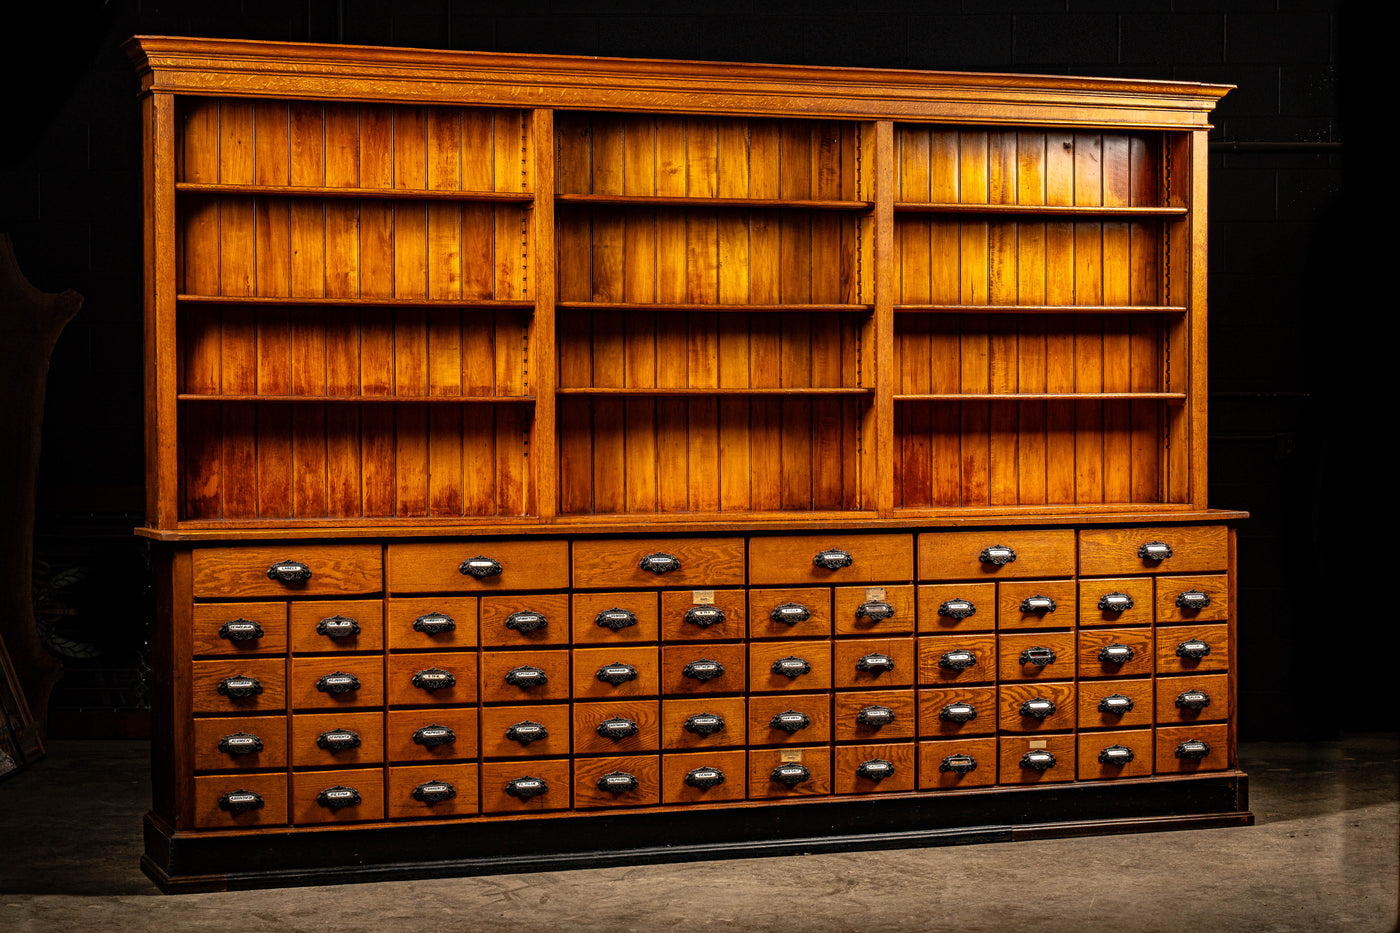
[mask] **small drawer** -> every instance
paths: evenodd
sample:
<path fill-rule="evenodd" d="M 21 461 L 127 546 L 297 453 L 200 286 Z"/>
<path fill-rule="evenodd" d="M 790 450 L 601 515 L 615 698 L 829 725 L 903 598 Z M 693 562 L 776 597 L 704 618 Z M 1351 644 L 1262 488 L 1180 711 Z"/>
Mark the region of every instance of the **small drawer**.
<path fill-rule="evenodd" d="M 749 583 L 755 586 L 858 583 L 881 581 L 896 582 L 910 581 L 913 577 L 913 537 L 907 534 L 822 534 L 816 535 L 752 537 L 749 546 Z"/>
<path fill-rule="evenodd" d="M 478 697 L 478 659 L 475 650 L 453 652 L 400 654 L 389 655 L 387 696 L 389 706 L 449 707 L 476 704 Z"/>
<path fill-rule="evenodd" d="M 924 533 L 918 536 L 919 564 L 919 579 L 936 581 L 1048 577 L 1069 577 L 1075 574 L 1075 550 L 1074 531 L 1067 529 L 1034 530 L 1013 529 L 1004 531 L 999 530 Z"/>
<path fill-rule="evenodd" d="M 295 653 L 335 653 L 381 651 L 384 643 L 383 601 L 356 600 L 350 601 L 333 601 L 291 602 L 289 608 L 289 631 L 291 650 Z"/>
<path fill-rule="evenodd" d="M 573 749 L 575 754 L 610 754 L 614 755 L 657 751 L 660 746 L 660 700 L 638 700 L 599 701 L 573 704 L 571 711 L 574 740 Z"/>
<path fill-rule="evenodd" d="M 772 749 L 753 749 L 748 752 L 748 775 L 749 795 L 750 799 L 765 799 L 828 795 L 832 793 L 831 767 L 832 751 L 830 746 L 795 747 Z"/>
<path fill-rule="evenodd" d="M 1154 718 L 1154 696 L 1152 679 L 1141 679 L 1102 681 L 1086 681 L 1078 685 L 1079 729 L 1126 728 L 1152 725 Z"/>
<path fill-rule="evenodd" d="M 1230 756 L 1228 726 L 1224 723 L 1211 725 L 1160 727 L 1155 730 L 1156 758 L 1156 772 L 1160 774 L 1191 773 L 1205 771 L 1224 770 L 1230 766 Z"/>
<path fill-rule="evenodd" d="M 917 586 L 918 628 L 921 633 L 958 633 L 992 631 L 996 626 L 996 583 L 924 584 Z"/>
<path fill-rule="evenodd" d="M 194 598 L 279 598 L 287 596 L 331 596 L 378 593 L 382 587 L 382 550 L 378 544 L 307 544 L 295 540 L 280 545 L 197 548 L 192 552 L 192 589 Z"/>
<path fill-rule="evenodd" d="M 574 809 L 582 809 L 641 806 L 652 806 L 660 803 L 660 755 L 635 755 L 586 759 L 575 759 L 573 779 L 574 787 Z"/>
<path fill-rule="evenodd" d="M 742 800 L 746 798 L 747 754 L 743 749 L 680 753 L 670 753 L 662 755 L 662 804 L 684 804 Z"/>
<path fill-rule="evenodd" d="M 453 542 L 401 543 L 387 545 L 388 587 L 392 593 L 462 593 L 562 589 L 569 586 L 568 542 L 561 540 L 472 539 Z"/>
<path fill-rule="evenodd" d="M 788 638 L 793 639 L 829 637 L 832 632 L 831 608 L 832 604 L 832 589 L 828 587 L 806 587 L 802 588 L 783 588 L 751 589 L 748 596 L 750 637 L 763 639 L 772 638 Z"/>
<path fill-rule="evenodd" d="M 572 595 L 571 604 L 573 644 L 613 644 L 655 642 L 659 639 L 658 608 L 657 593 L 644 591 L 627 593 L 587 593 Z"/>
<path fill-rule="evenodd" d="M 836 635 L 884 635 L 913 633 L 915 629 L 915 591 L 912 585 L 897 586 L 837 587 L 834 593 L 834 627 Z"/>
<path fill-rule="evenodd" d="M 456 648 L 475 648 L 478 643 L 478 599 L 473 597 L 390 598 L 387 602 L 386 640 L 389 650 L 440 650 Z"/>
<path fill-rule="evenodd" d="M 445 818 L 471 816 L 478 812 L 478 764 L 468 763 L 401 766 L 391 767 L 387 775 L 386 810 L 388 819 Z"/>
<path fill-rule="evenodd" d="M 973 634 L 969 635 L 944 635 L 920 637 L 918 641 L 919 684 L 936 685 L 987 683 L 995 681 L 997 668 L 996 655 L 997 646 L 995 634 Z"/>
<path fill-rule="evenodd" d="M 679 645 L 663 646 L 661 650 L 661 692 L 665 695 L 730 694 L 744 692 L 747 681 L 747 647 L 741 643 L 727 644 Z"/>
<path fill-rule="evenodd" d="M 751 692 L 768 692 L 772 691 L 799 692 L 832 689 L 832 643 L 824 641 L 755 642 L 749 646 L 749 688 Z"/>
<path fill-rule="evenodd" d="M 1066 631 L 1007 635 L 998 635 L 998 677 L 999 681 L 1048 680 L 1074 678 L 1076 666 L 1075 633 Z"/>
<path fill-rule="evenodd" d="M 415 762 L 475 758 L 478 754 L 478 710 L 474 708 L 431 710 L 392 710 L 387 713 L 386 753 L 390 762 Z"/>
<path fill-rule="evenodd" d="M 1079 625 L 1084 627 L 1142 625 L 1151 624 L 1153 616 L 1154 579 L 1149 577 L 1079 580 Z"/>
<path fill-rule="evenodd" d="M 1181 725 L 1199 722 L 1226 721 L 1230 719 L 1231 705 L 1229 674 L 1217 674 L 1157 679 L 1156 684 L 1156 704 L 1157 722 L 1161 725 Z"/>
<path fill-rule="evenodd" d="M 818 694 L 753 696 L 748 698 L 748 743 L 755 746 L 802 745 L 829 742 L 832 735 L 830 694 Z"/>
<path fill-rule="evenodd" d="M 853 745 L 837 746 L 834 751 L 832 783 L 835 794 L 864 794 L 907 792 L 915 790 L 917 749 L 915 743 L 911 741 L 906 743 Z"/>
<path fill-rule="evenodd" d="M 573 586 L 578 589 L 593 589 L 619 587 L 705 587 L 744 586 L 744 542 L 742 538 L 691 538 L 671 537 L 643 539 L 598 539 L 578 540 L 573 543 Z"/>
<path fill-rule="evenodd" d="M 382 712 L 336 712 L 317 714 L 299 714 L 291 717 L 292 737 L 291 755 L 293 767 L 333 767 L 346 768 L 377 764 L 384 762 L 384 740 L 385 720 Z"/>
<path fill-rule="evenodd" d="M 999 782 L 1004 785 L 1053 783 L 1075 780 L 1076 775 L 1076 737 L 1072 735 L 1046 735 L 1042 736 L 1006 736 L 999 739 Z"/>
<path fill-rule="evenodd" d="M 563 646 L 569 644 L 569 597 L 565 594 L 520 594 L 522 595 L 488 596 L 480 598 L 480 642 L 483 647 Z"/>
<path fill-rule="evenodd" d="M 993 786 L 997 783 L 998 754 L 997 739 L 991 736 L 983 738 L 957 738 L 923 741 L 918 744 L 920 789 L 952 789 Z"/>
<path fill-rule="evenodd" d="M 915 638 L 910 637 L 897 638 L 874 638 L 839 640 L 834 645 L 833 677 L 835 689 L 885 688 L 913 686 L 917 670 Z"/>
<path fill-rule="evenodd" d="M 297 658 L 290 662 L 288 685 L 290 706 L 294 709 L 329 709 L 384 706 L 384 660 L 378 656 L 346 656 Z"/>
<path fill-rule="evenodd" d="M 938 738 L 965 735 L 994 734 L 997 728 L 997 712 L 996 689 L 993 685 L 980 687 L 957 687 L 922 689 L 918 691 L 918 733 L 920 737 Z"/>
<path fill-rule="evenodd" d="M 196 718 L 194 722 L 194 770 L 199 771 L 236 770 L 244 771 L 285 768 L 287 764 L 287 719 L 283 716 Z"/>
<path fill-rule="evenodd" d="M 1007 580 L 997 584 L 998 614 L 998 629 L 1004 630 L 1072 628 L 1076 625 L 1078 604 L 1076 583 L 1072 580 L 1046 581 Z"/>
<path fill-rule="evenodd" d="M 1224 574 L 1177 577 L 1160 577 L 1156 579 L 1156 603 L 1155 622 L 1163 625 L 1199 623 L 1213 621 L 1224 621 L 1228 618 L 1229 600 L 1228 576 Z"/>
<path fill-rule="evenodd" d="M 202 603 L 194 605 L 193 618 L 192 653 L 196 656 L 248 656 L 282 654 L 287 651 L 287 604 L 283 602 L 257 602 L 253 603 Z"/>
<path fill-rule="evenodd" d="M 666 750 L 689 750 L 711 747 L 741 746 L 746 744 L 747 713 L 745 699 L 741 697 L 715 697 L 695 699 L 669 699 L 662 702 L 662 747 Z"/>
<path fill-rule="evenodd" d="M 1155 631 L 1157 674 L 1164 675 L 1226 671 L 1229 666 L 1229 641 L 1228 624 L 1217 624 L 1159 627 Z"/>
<path fill-rule="evenodd" d="M 484 707 L 480 711 L 482 758 L 545 758 L 565 756 L 571 749 L 570 709 L 566 703 L 519 706 Z"/>
<path fill-rule="evenodd" d="M 288 779 L 285 771 L 269 774 L 242 774 L 195 776 L 194 781 L 194 827 L 199 829 L 246 828 L 275 825 L 285 825 L 288 821 Z"/>
<path fill-rule="evenodd" d="M 569 652 L 566 648 L 544 650 L 514 651 L 482 651 L 480 660 L 481 680 L 481 703 L 509 703 L 566 701 L 570 695 L 570 675 Z"/>
<path fill-rule="evenodd" d="M 292 776 L 292 822 L 299 825 L 353 822 L 384 819 L 384 770 L 377 768 L 334 771 L 294 772 Z"/>
<path fill-rule="evenodd" d="M 1094 780 L 1151 776 L 1153 772 L 1154 742 L 1152 729 L 1130 730 L 1079 734 L 1077 747 L 1078 775 L 1079 780 Z"/>
<path fill-rule="evenodd" d="M 1078 632 L 1077 666 L 1079 678 L 1150 676 L 1154 667 L 1154 646 L 1151 629 L 1145 628 L 1094 628 Z"/>
<path fill-rule="evenodd" d="M 833 702 L 835 739 L 841 741 L 878 742 L 911 739 L 915 736 L 917 718 L 914 690 L 837 691 Z"/>
<path fill-rule="evenodd" d="M 1047 732 L 1074 730 L 1077 717 L 1075 683 L 1046 683 L 1034 682 L 1002 685 L 998 687 L 998 728 L 1004 732 Z"/>
<path fill-rule="evenodd" d="M 1161 573 L 1198 573 L 1228 570 L 1228 529 L 1225 525 L 1189 526 L 1142 526 L 1082 529 L 1079 533 L 1080 573 L 1084 576 Z"/>
<path fill-rule="evenodd" d="M 518 761 L 482 762 L 480 787 L 483 813 L 504 813 L 535 812 L 570 808 L 572 795 L 570 761 L 566 758 Z"/>
<path fill-rule="evenodd" d="M 611 699 L 627 697 L 653 697 L 659 694 L 659 650 L 656 646 L 636 647 L 612 647 L 575 649 L 572 653 L 573 677 L 572 695 L 574 699 Z"/>
<path fill-rule="evenodd" d="M 744 591 L 737 589 L 698 589 L 694 590 L 664 591 L 660 594 L 660 622 L 661 638 L 668 642 L 731 640 L 744 638 L 747 630 Z"/>
<path fill-rule="evenodd" d="M 225 713 L 238 712 L 251 713 L 278 712 L 286 709 L 286 660 L 258 658 L 198 661 L 192 662 L 192 712 L 197 713 Z"/>

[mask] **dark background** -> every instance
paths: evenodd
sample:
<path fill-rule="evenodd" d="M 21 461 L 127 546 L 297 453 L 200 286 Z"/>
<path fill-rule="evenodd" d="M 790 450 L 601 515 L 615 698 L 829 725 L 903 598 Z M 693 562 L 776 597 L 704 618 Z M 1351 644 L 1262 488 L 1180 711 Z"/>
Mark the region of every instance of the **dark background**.
<path fill-rule="evenodd" d="M 1337 421 L 1346 414 L 1369 416 L 1374 437 L 1395 420 L 1360 383 L 1369 366 L 1341 296 L 1370 272 L 1349 247 L 1351 226 L 1344 214 L 1342 24 L 1339 0 L 726 0 L 626 0 L 570 3 L 559 0 L 128 0 L 42 3 L 29 11 L 41 24 L 12 34 L 5 120 L 14 133 L 0 147 L 0 231 L 11 231 L 22 269 L 44 291 L 79 290 L 86 302 L 57 345 L 48 387 L 36 547 L 44 624 L 67 659 L 68 673 L 54 697 L 54 734 L 139 732 L 145 696 L 141 665 L 152 612 L 144 546 L 129 533 L 143 510 L 140 147 L 136 76 L 119 44 L 134 34 L 254 38 L 499 51 L 1174 79 L 1235 84 L 1214 115 L 1210 163 L 1210 504 L 1253 513 L 1240 532 L 1239 721 L 1242 740 L 1326 738 L 1345 728 L 1393 728 L 1383 677 L 1362 676 L 1362 663 L 1386 650 L 1384 592 L 1352 589 L 1341 571 L 1386 553 L 1378 470 L 1362 468 L 1366 436 Z"/>

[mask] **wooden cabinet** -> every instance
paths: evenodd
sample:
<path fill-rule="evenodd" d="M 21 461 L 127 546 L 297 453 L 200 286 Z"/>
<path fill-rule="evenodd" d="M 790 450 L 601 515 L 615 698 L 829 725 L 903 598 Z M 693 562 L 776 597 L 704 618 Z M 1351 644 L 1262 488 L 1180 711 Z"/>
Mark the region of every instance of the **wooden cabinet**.
<path fill-rule="evenodd" d="M 930 843 L 982 826 L 995 839 L 1133 820 L 1141 828 L 1250 821 L 1233 745 L 1236 512 L 1208 509 L 1205 494 L 1205 132 L 1222 85 L 589 59 L 139 37 L 128 46 L 144 81 L 148 517 L 158 570 L 155 790 L 143 866 L 165 888 L 284 883 L 330 871 L 387 877 L 423 869 L 600 863 L 662 844 L 693 852 L 743 851 L 785 840 L 807 852 L 853 836 Z"/>

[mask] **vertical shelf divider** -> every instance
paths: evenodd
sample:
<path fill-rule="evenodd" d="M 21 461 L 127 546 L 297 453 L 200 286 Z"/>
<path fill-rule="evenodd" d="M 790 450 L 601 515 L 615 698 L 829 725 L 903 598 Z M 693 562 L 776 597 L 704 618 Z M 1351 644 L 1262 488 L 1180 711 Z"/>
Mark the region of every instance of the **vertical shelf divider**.
<path fill-rule="evenodd" d="M 866 491 L 881 517 L 891 516 L 894 508 L 894 384 L 898 376 L 894 368 L 894 299 L 896 274 L 894 245 L 895 149 L 893 121 L 883 120 L 874 124 L 874 170 L 869 195 L 874 202 L 873 225 L 874 312 L 873 316 L 874 348 L 872 372 L 876 394 L 874 406 L 875 442 L 864 454 Z"/>
<path fill-rule="evenodd" d="M 535 513 L 542 522 L 552 523 L 557 515 L 558 498 L 555 414 L 556 364 L 555 296 L 556 291 L 554 198 L 556 177 L 553 110 L 536 108 L 531 114 L 531 179 L 533 188 L 531 279 L 535 304 L 530 341 L 530 390 L 535 397 L 532 443 Z"/>

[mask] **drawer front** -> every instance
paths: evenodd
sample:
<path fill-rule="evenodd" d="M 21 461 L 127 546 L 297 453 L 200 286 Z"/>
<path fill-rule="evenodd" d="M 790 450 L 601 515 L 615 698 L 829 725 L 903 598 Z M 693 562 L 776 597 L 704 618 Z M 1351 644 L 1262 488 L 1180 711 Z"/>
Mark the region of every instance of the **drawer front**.
<path fill-rule="evenodd" d="M 299 825 L 356 822 L 384 819 L 384 771 L 380 769 L 349 769 L 337 771 L 294 772 L 292 776 L 292 821 Z"/>
<path fill-rule="evenodd" d="M 828 795 L 832 793 L 831 765 L 832 753 L 830 746 L 795 747 L 778 749 L 754 749 L 749 751 L 748 785 L 750 799 L 769 799 Z M 805 774 L 795 772 L 797 768 L 805 769 Z"/>
<path fill-rule="evenodd" d="M 1074 735 L 1046 735 L 1042 736 L 1007 736 L 999 739 L 999 780 L 1001 784 L 1036 784 L 1072 781 L 1076 776 L 1076 740 Z M 1038 766 L 1046 764 L 1045 753 L 1053 759 L 1043 770 Z"/>
<path fill-rule="evenodd" d="M 639 647 L 612 647 L 575 649 L 572 653 L 573 677 L 573 698 L 578 699 L 613 699 L 631 697 L 653 697 L 658 695 L 660 682 L 659 661 L 659 649 L 654 646 Z"/>
<path fill-rule="evenodd" d="M 570 694 L 570 676 L 569 651 L 563 648 L 542 650 L 514 651 L 483 651 L 480 658 L 481 684 L 480 698 L 482 703 L 515 703 L 568 701 Z"/>
<path fill-rule="evenodd" d="M 917 587 L 918 628 L 921 633 L 943 633 L 990 632 L 996 628 L 997 610 L 996 583 L 964 583 L 946 584 L 922 584 Z"/>
<path fill-rule="evenodd" d="M 1071 577 L 1075 571 L 1075 547 L 1074 532 L 1068 529 L 1034 530 L 1013 529 L 1004 531 L 932 532 L 919 535 L 919 579 L 932 581 L 1049 577 Z M 1012 560 L 1003 549 L 1009 549 L 1015 555 Z"/>
<path fill-rule="evenodd" d="M 293 601 L 289 607 L 289 633 L 291 649 L 294 653 L 344 653 L 382 650 L 384 642 L 383 603 L 378 600 L 340 600 L 336 601 Z"/>
<path fill-rule="evenodd" d="M 1075 683 L 1042 683 L 1005 684 L 998 687 L 999 729 L 1004 732 L 1049 732 L 1074 730 L 1077 716 Z"/>
<path fill-rule="evenodd" d="M 522 706 L 483 707 L 480 714 L 481 728 L 481 753 L 483 758 L 546 758 L 567 756 L 571 747 L 570 710 L 567 704 L 538 704 Z"/>
<path fill-rule="evenodd" d="M 1225 621 L 1228 617 L 1229 599 L 1228 576 L 1224 574 L 1176 577 L 1159 577 L 1156 581 L 1156 623 L 1165 625 L 1198 623 L 1212 621 Z"/>
<path fill-rule="evenodd" d="M 664 590 L 660 595 L 660 626 L 662 640 L 669 642 L 699 642 L 741 639 L 745 637 L 747 629 L 744 591 L 739 589 Z M 720 616 L 714 615 L 717 609 Z"/>
<path fill-rule="evenodd" d="M 1210 725 L 1163 727 L 1156 728 L 1156 770 L 1158 774 L 1189 773 L 1223 770 L 1229 767 L 1228 728 L 1224 723 Z M 1206 745 L 1204 757 L 1193 757 L 1200 752 L 1199 746 L 1194 748 L 1187 743 L 1198 743 Z"/>
<path fill-rule="evenodd" d="M 935 738 L 970 735 L 994 734 L 997 727 L 997 711 L 996 688 L 991 686 L 922 689 L 918 691 L 918 733 L 920 737 Z"/>
<path fill-rule="evenodd" d="M 1228 623 L 1200 625 L 1160 627 L 1156 629 L 1157 674 L 1164 675 L 1226 671 L 1229 665 Z M 1201 651 L 1201 644 L 1210 650 L 1204 657 L 1192 656 Z"/>
<path fill-rule="evenodd" d="M 1077 747 L 1078 775 L 1079 780 L 1095 780 L 1151 776 L 1153 772 L 1154 742 L 1152 729 L 1132 730 L 1079 734 Z"/>
<path fill-rule="evenodd" d="M 830 742 L 832 734 L 830 694 L 815 694 L 755 696 L 748 698 L 748 742 L 755 746 L 802 745 Z"/>
<path fill-rule="evenodd" d="M 573 595 L 571 599 L 572 632 L 574 644 L 616 644 L 654 642 L 659 638 L 658 596 L 653 592 L 587 593 Z"/>
<path fill-rule="evenodd" d="M 998 615 L 998 629 L 1003 630 L 1070 628 L 1076 625 L 1078 603 L 1076 583 L 1072 580 L 1044 581 L 1007 580 L 997 584 Z"/>
<path fill-rule="evenodd" d="M 691 750 L 745 745 L 747 738 L 747 709 L 744 697 L 715 697 L 696 699 L 670 699 L 662 701 L 662 747 L 666 750 Z"/>
<path fill-rule="evenodd" d="M 997 739 L 993 737 L 979 738 L 954 738 L 919 742 L 919 788 L 924 789 L 950 789 L 992 786 L 997 783 L 998 755 Z"/>
<path fill-rule="evenodd" d="M 292 744 L 291 753 L 293 767 L 331 767 L 346 768 L 377 764 L 384 761 L 384 715 L 379 712 L 338 712 L 318 714 L 298 714 L 291 717 Z"/>
<path fill-rule="evenodd" d="M 390 762 L 417 762 L 475 758 L 478 754 L 478 710 L 474 708 L 430 710 L 392 710 L 387 713 L 386 744 L 386 756 Z"/>
<path fill-rule="evenodd" d="M 475 650 L 458 652 L 395 654 L 389 656 L 387 694 L 389 706 L 447 707 L 475 704 L 478 698 L 478 659 Z"/>
<path fill-rule="evenodd" d="M 744 585 L 744 543 L 741 537 L 728 538 L 660 538 L 575 541 L 573 547 L 573 586 L 580 589 L 623 587 L 669 587 L 706 588 Z M 643 569 L 644 560 L 654 570 Z"/>
<path fill-rule="evenodd" d="M 1079 625 L 1087 627 L 1141 625 L 1151 624 L 1153 616 L 1154 581 L 1151 577 L 1131 578 L 1081 579 L 1079 583 Z"/>
<path fill-rule="evenodd" d="M 833 791 L 837 794 L 865 794 L 907 792 L 915 790 L 917 750 L 915 743 L 911 741 L 906 743 L 884 744 L 850 745 L 835 747 L 833 759 Z"/>
<path fill-rule="evenodd" d="M 587 759 L 576 759 L 574 763 L 574 809 L 587 809 L 657 805 L 660 801 L 660 755 L 635 755 Z"/>
<path fill-rule="evenodd" d="M 478 599 L 474 597 L 391 598 L 387 601 L 386 640 L 389 650 L 439 650 L 457 648 L 475 648 L 478 643 Z"/>
<path fill-rule="evenodd" d="M 914 738 L 917 722 L 914 690 L 836 691 L 833 705 L 835 740 L 840 741 L 881 742 Z"/>
<path fill-rule="evenodd" d="M 1156 681 L 1156 700 L 1157 722 L 1163 725 L 1172 725 L 1229 720 L 1231 711 L 1229 675 L 1224 673 L 1171 678 L 1162 678 Z"/>
<path fill-rule="evenodd" d="M 666 695 L 695 695 L 730 694 L 744 692 L 747 681 L 747 647 L 742 643 L 725 644 L 669 645 L 661 648 L 661 692 Z"/>
<path fill-rule="evenodd" d="M 562 646 L 569 643 L 569 597 L 565 594 L 521 594 L 482 597 L 479 604 L 480 620 L 480 640 L 483 647 Z"/>
<path fill-rule="evenodd" d="M 1000 681 L 1054 680 L 1074 677 L 1076 666 L 1075 637 L 1073 632 L 1042 632 L 1044 633 L 1004 635 L 998 636 L 998 671 Z"/>
<path fill-rule="evenodd" d="M 860 583 L 880 581 L 899 582 L 913 580 L 913 537 L 907 534 L 823 534 L 751 538 L 749 548 L 749 581 L 754 586 Z"/>
<path fill-rule="evenodd" d="M 192 709 L 194 713 L 249 713 L 278 712 L 286 709 L 286 662 L 281 659 L 260 658 L 196 661 L 192 665 Z"/>
<path fill-rule="evenodd" d="M 1222 572 L 1228 570 L 1228 529 L 1222 525 L 1208 525 L 1082 529 L 1079 533 L 1080 573 L 1085 576 L 1158 573 L 1191 573 Z M 1166 545 L 1172 554 L 1162 560 L 1153 559 L 1152 545 Z"/>
<path fill-rule="evenodd" d="M 832 587 L 792 587 L 753 589 L 748 593 L 750 637 L 759 639 L 780 638 L 800 639 L 829 637 L 832 632 L 831 610 L 832 600 Z"/>
<path fill-rule="evenodd" d="M 288 779 L 285 771 L 272 774 L 243 774 L 196 776 L 194 780 L 194 826 L 199 829 L 230 829 L 277 825 L 285 825 L 288 821 Z"/>
<path fill-rule="evenodd" d="M 996 636 L 992 634 L 973 634 L 969 635 L 947 635 L 919 637 L 918 645 L 919 683 L 931 685 L 990 683 L 995 681 L 997 668 L 996 655 Z"/>
<path fill-rule="evenodd" d="M 288 542 L 284 545 L 241 547 L 198 548 L 192 552 L 192 582 L 194 598 L 280 598 L 288 596 L 330 596 L 378 593 L 382 587 L 382 553 L 379 544 L 307 544 L 303 542 Z M 309 577 L 299 579 L 301 568 L 292 567 L 291 563 L 302 564 Z"/>
<path fill-rule="evenodd" d="M 802 692 L 832 689 L 832 651 L 830 642 L 790 642 L 755 642 L 749 646 L 749 679 L 751 692 Z"/>
<path fill-rule="evenodd" d="M 392 593 L 477 593 L 561 589 L 569 586 L 568 543 L 562 540 L 472 539 L 455 542 L 399 543 L 387 545 L 388 587 Z"/>
<path fill-rule="evenodd" d="M 1077 664 L 1079 677 L 1088 678 L 1149 676 L 1154 668 L 1154 642 L 1151 628 L 1092 628 L 1078 632 Z"/>
<path fill-rule="evenodd" d="M 198 718 L 194 720 L 194 767 L 196 771 L 235 770 L 246 771 L 285 768 L 287 764 L 287 719 L 283 716 L 253 716 L 249 717 Z"/>
<path fill-rule="evenodd" d="M 916 648 L 914 637 L 899 638 L 873 638 L 838 640 L 834 646 L 833 676 L 835 689 L 883 688 L 913 686 L 917 671 Z"/>
<path fill-rule="evenodd" d="M 662 758 L 662 804 L 684 804 L 742 800 L 746 798 L 747 754 L 743 749 L 663 754 Z"/>
<path fill-rule="evenodd" d="M 478 813 L 478 764 L 468 763 L 401 766 L 389 768 L 387 777 L 386 814 L 389 819 L 444 818 L 470 816 Z"/>
<path fill-rule="evenodd" d="M 290 663 L 288 682 L 289 701 L 293 709 L 342 709 L 384 706 L 384 660 L 377 656 L 333 657 L 294 658 Z"/>
<path fill-rule="evenodd" d="M 572 774 L 570 761 L 566 758 L 519 761 L 482 762 L 480 789 L 483 813 L 511 813 L 548 811 L 569 808 L 572 797 Z"/>
<path fill-rule="evenodd" d="M 660 701 L 653 699 L 574 703 L 571 711 L 574 736 L 574 753 L 579 754 L 610 754 L 614 755 L 657 751 L 660 747 L 661 728 L 660 719 Z M 624 734 L 631 729 L 617 730 L 627 723 L 633 724 L 636 730 L 635 734 Z"/>
<path fill-rule="evenodd" d="M 193 618 L 192 653 L 196 656 L 248 656 L 282 654 L 287 650 L 287 604 L 283 602 L 256 602 L 252 603 L 203 603 L 194 605 Z"/>
<path fill-rule="evenodd" d="M 837 587 L 834 594 L 834 627 L 837 635 L 881 635 L 913 633 L 915 629 L 916 604 L 914 587 L 910 585 L 892 586 Z"/>
<path fill-rule="evenodd" d="M 1079 720 L 1079 729 L 1122 728 L 1149 726 L 1154 722 L 1154 693 L 1152 679 L 1144 679 L 1112 681 L 1087 681 L 1078 684 Z"/>

